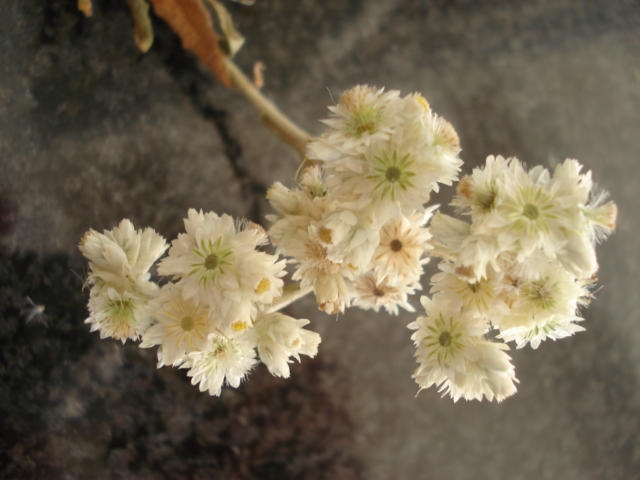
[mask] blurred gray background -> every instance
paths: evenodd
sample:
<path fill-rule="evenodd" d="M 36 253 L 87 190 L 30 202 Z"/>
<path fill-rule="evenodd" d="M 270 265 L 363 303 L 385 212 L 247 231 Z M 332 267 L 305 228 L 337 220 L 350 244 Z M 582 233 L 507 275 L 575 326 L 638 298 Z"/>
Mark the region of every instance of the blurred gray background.
<path fill-rule="evenodd" d="M 327 398 L 339 404 L 352 424 L 345 448 L 360 462 L 359 479 L 640 479 L 640 311 L 638 275 L 640 223 L 638 219 L 640 128 L 640 2 L 627 0 L 257 0 L 253 6 L 227 4 L 247 41 L 236 60 L 249 73 L 257 60 L 266 64 L 264 92 L 305 129 L 320 134 L 327 107 L 346 89 L 360 82 L 406 93 L 421 91 L 434 110 L 452 123 L 460 135 L 465 174 L 491 154 L 515 156 L 530 165 L 554 165 L 568 157 L 579 159 L 619 206 L 618 230 L 599 249 L 601 290 L 584 314 L 586 331 L 571 338 L 511 352 L 519 381 L 518 393 L 501 404 L 443 400 L 433 388 L 416 396 L 414 349 L 406 326 L 414 317 L 408 313 L 398 317 L 351 310 L 337 320 L 322 313 L 307 298 L 291 309 L 293 315 L 309 318 L 323 339 L 319 355 L 332 369 L 324 375 Z M 149 54 L 141 55 L 135 45 L 125 0 L 94 1 L 94 16 L 86 20 L 74 10 L 75 1 L 1 0 L 0 5 L 0 196 L 17 218 L 2 240 L 10 251 L 34 250 L 40 255 L 69 254 L 71 267 L 80 270 L 83 264 L 76 247 L 85 230 L 111 228 L 125 216 L 138 227 L 151 226 L 170 239 L 180 231 L 188 207 L 263 220 L 269 209 L 262 195 L 273 181 L 291 182 L 298 158 L 263 127 L 255 111 L 242 97 L 221 87 L 180 48 L 178 39 L 155 17 L 156 41 Z M 136 468 L 113 459 L 111 437 L 97 441 L 94 450 L 85 447 L 97 435 L 81 422 L 61 430 L 61 425 L 83 416 L 96 415 L 80 392 L 71 399 L 60 393 L 45 402 L 41 437 L 61 460 L 55 472 L 64 478 L 150 478 L 174 478 L 155 468 Z M 116 380 L 128 374 L 113 355 L 136 347 L 96 341 L 80 358 L 59 365 L 57 372 L 71 372 L 104 356 L 103 398 L 124 387 Z M 221 400 L 200 394 L 187 397 L 198 404 L 222 402 L 236 394 L 226 389 Z M 183 404 L 186 422 L 198 422 L 199 409 Z M 155 352 L 144 352 L 141 361 L 153 370 Z M 445 188 L 435 200 L 446 205 L 453 191 Z M 274 474 L 252 472 L 241 478 L 280 478 Z M 199 476 L 195 470 L 181 478 L 237 478 Z M 4 454 L 17 456 L 14 443 Z M 436 268 L 430 264 L 423 286 Z"/>

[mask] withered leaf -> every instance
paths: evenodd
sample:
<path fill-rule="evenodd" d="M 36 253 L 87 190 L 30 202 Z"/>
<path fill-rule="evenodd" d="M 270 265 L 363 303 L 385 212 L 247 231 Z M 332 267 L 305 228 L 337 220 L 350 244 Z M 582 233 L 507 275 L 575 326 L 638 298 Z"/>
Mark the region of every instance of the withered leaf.
<path fill-rule="evenodd" d="M 226 71 L 224 60 L 224 54 L 219 45 L 219 37 L 213 29 L 211 18 L 201 0 L 151 0 L 156 14 L 169 24 L 172 29 L 181 37 L 184 48 L 193 51 L 199 59 L 210 71 L 214 73 L 220 82 L 229 88 L 233 87 L 232 83 Z"/>
<path fill-rule="evenodd" d="M 85 16 L 86 17 L 91 17 L 92 15 L 92 1 L 90 0 L 78 0 L 77 5 L 78 10 L 82 11 L 82 12 Z"/>
<path fill-rule="evenodd" d="M 149 16 L 149 4 L 144 0 L 127 0 L 128 5 L 134 22 L 134 36 L 136 44 L 142 53 L 146 53 L 150 48 L 154 40 L 152 25 Z"/>

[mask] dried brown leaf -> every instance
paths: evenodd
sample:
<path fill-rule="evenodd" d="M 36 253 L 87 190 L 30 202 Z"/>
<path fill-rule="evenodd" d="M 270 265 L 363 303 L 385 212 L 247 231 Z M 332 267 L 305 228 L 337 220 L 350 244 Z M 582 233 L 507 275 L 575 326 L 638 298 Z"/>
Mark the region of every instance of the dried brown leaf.
<path fill-rule="evenodd" d="M 128 5 L 134 22 L 134 36 L 136 44 L 142 53 L 146 53 L 150 48 L 153 43 L 154 38 L 152 26 L 149 14 L 149 4 L 144 0 L 127 0 Z"/>
<path fill-rule="evenodd" d="M 199 59 L 210 71 L 214 73 L 220 82 L 229 88 L 233 85 L 227 73 L 224 61 L 225 56 L 219 45 L 219 37 L 214 30 L 211 18 L 201 0 L 151 0 L 156 14 L 169 24 L 172 29 L 181 37 L 184 48 L 193 51 Z"/>
<path fill-rule="evenodd" d="M 93 12 L 92 11 L 92 1 L 90 0 L 78 0 L 78 4 L 77 7 L 85 16 L 86 17 L 91 17 Z"/>

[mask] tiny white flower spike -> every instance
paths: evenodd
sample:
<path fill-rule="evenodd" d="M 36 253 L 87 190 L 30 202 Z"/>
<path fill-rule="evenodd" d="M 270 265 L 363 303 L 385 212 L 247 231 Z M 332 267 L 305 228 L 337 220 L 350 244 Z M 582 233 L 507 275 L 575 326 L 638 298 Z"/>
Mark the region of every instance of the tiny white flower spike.
<path fill-rule="evenodd" d="M 119 226 L 110 231 L 106 230 L 101 234 L 93 230 L 86 233 L 80 243 L 79 248 L 82 253 L 90 262 L 91 273 L 89 277 L 89 283 L 94 285 L 98 291 L 103 288 L 114 288 L 120 291 L 128 290 L 132 292 L 154 295 L 155 285 L 148 281 L 150 275 L 149 270 L 153 264 L 166 250 L 168 246 L 164 238 L 150 228 L 136 231 L 132 223 L 126 219 L 120 222 Z"/>
<path fill-rule="evenodd" d="M 92 294 L 89 301 L 90 316 L 84 322 L 91 325 L 91 332 L 98 330 L 101 338 L 111 337 L 124 343 L 127 339 L 136 340 L 146 331 L 152 320 L 149 311 L 147 301 L 131 294 L 127 290 L 122 294 L 110 287 L 101 290 L 99 294 Z"/>
<path fill-rule="evenodd" d="M 410 312 L 414 312 L 415 310 L 408 300 L 408 296 L 414 294 L 416 290 L 420 290 L 421 286 L 417 277 L 413 278 L 403 278 L 393 281 L 388 277 L 380 277 L 372 272 L 360 276 L 353 282 L 352 289 L 353 294 L 352 305 L 367 310 L 371 310 L 378 312 L 382 306 L 389 314 L 398 315 L 398 307 L 401 307 Z"/>
<path fill-rule="evenodd" d="M 313 357 L 317 354 L 319 344 L 321 340 L 318 334 L 303 328 L 310 321 L 305 319 L 296 319 L 277 312 L 262 317 L 257 320 L 254 327 L 254 332 L 257 338 L 257 346 L 260 359 L 268 368 L 273 375 L 286 378 L 290 377 L 290 371 L 288 363 L 291 363 L 290 357 L 294 357 L 299 363 L 301 354 Z"/>
<path fill-rule="evenodd" d="M 542 340 L 548 336 L 553 339 L 568 336 L 584 328 L 569 323 L 582 320 L 576 316 L 579 306 L 585 305 L 590 295 L 587 288 L 588 282 L 576 280 L 572 275 L 559 265 L 551 263 L 544 274 L 540 278 L 533 280 L 521 280 L 516 282 L 518 289 L 517 296 L 511 306 L 510 314 L 502 318 L 497 325 L 501 332 L 500 337 L 508 341 L 514 340 L 518 342 L 518 348 L 522 348 L 530 339 L 532 347 L 536 348 Z"/>
<path fill-rule="evenodd" d="M 161 346 L 162 350 L 158 349 L 158 367 L 165 365 L 177 366 L 185 361 L 187 353 L 203 349 L 206 344 L 208 335 L 213 332 L 216 324 L 209 308 L 192 299 L 184 299 L 180 288 L 173 284 L 167 284 L 162 289 L 160 296 L 152 304 L 152 314 L 157 323 L 150 327 L 143 336 L 140 348 L 147 348 L 157 345 Z"/>
<path fill-rule="evenodd" d="M 187 362 L 181 366 L 190 370 L 186 373 L 191 379 L 192 386 L 198 384 L 200 391 L 208 391 L 210 395 L 220 396 L 224 383 L 237 389 L 242 380 L 257 363 L 255 356 L 255 341 L 250 340 L 250 335 L 242 334 L 235 338 L 226 337 L 216 333 L 211 333 L 203 350 L 189 353 Z"/>
<path fill-rule="evenodd" d="M 430 208 L 424 211 L 411 213 L 389 220 L 382 228 L 380 232 L 380 242 L 373 255 L 372 266 L 379 276 L 389 276 L 392 281 L 398 279 L 420 277 L 423 271 L 424 260 L 422 256 L 433 247 L 428 243 L 431 237 L 428 228 L 424 227 L 431 216 L 434 208 Z"/>

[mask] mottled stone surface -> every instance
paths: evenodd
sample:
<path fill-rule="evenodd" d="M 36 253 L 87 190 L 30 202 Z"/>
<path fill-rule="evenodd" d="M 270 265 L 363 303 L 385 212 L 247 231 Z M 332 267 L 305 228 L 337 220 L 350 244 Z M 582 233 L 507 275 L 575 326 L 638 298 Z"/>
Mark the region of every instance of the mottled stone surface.
<path fill-rule="evenodd" d="M 268 132 L 244 99 L 218 85 L 181 50 L 175 36 L 156 18 L 156 44 L 145 57 L 136 52 L 125 0 L 96 1 L 94 18 L 84 19 L 74 9 L 75 1 L 7 0 L 0 2 L 0 229 L 6 249 L 17 251 L 13 260 L 3 252 L 0 407 L 2 411 L 0 464 L 16 467 L 1 478 L 95 478 L 209 478 L 217 472 L 220 478 L 511 479 L 640 479 L 640 323 L 638 289 L 640 249 L 637 207 L 640 104 L 640 3 L 621 0 L 494 0 L 329 0 L 257 0 L 253 7 L 228 4 L 248 42 L 236 60 L 247 72 L 258 59 L 267 65 L 264 92 L 305 128 L 318 134 L 328 105 L 352 84 L 363 83 L 425 94 L 434 110 L 452 122 L 460 134 L 466 173 L 490 154 L 515 155 L 529 164 L 553 165 L 567 157 L 578 158 L 621 207 L 617 233 L 599 248 L 601 290 L 584 314 L 587 331 L 568 339 L 512 352 L 520 384 L 518 394 L 501 404 L 452 402 L 430 389 L 416 397 L 408 314 L 395 317 L 352 310 L 335 322 L 306 299 L 291 310 L 323 335 L 319 363 L 311 362 L 294 372 L 288 388 L 259 369 L 239 391 L 226 390 L 220 400 L 197 393 L 178 371 L 154 371 L 154 353 L 97 339 L 83 324 L 81 282 L 68 270 L 83 265 L 75 246 L 85 230 L 110 228 L 124 216 L 173 238 L 189 206 L 260 219 L 269 211 L 261 196 L 271 182 L 291 179 L 297 166 L 295 155 Z M 19 323 L 28 296 L 50 308 L 49 326 Z M 24 261 L 25 250 L 37 251 L 40 259 Z M 444 189 L 436 200 L 446 203 L 452 189 Z"/>

